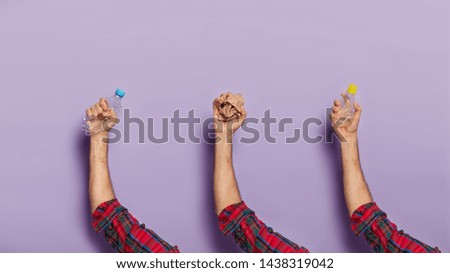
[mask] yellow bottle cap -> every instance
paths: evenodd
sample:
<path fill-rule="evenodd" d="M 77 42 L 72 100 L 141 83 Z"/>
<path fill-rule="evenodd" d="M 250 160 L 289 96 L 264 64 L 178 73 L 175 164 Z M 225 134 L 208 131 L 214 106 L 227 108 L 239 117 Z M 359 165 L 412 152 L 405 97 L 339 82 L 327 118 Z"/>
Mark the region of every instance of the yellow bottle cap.
<path fill-rule="evenodd" d="M 347 90 L 347 94 L 348 93 L 352 95 L 355 95 L 357 93 L 358 87 L 354 84 L 350 84 Z"/>

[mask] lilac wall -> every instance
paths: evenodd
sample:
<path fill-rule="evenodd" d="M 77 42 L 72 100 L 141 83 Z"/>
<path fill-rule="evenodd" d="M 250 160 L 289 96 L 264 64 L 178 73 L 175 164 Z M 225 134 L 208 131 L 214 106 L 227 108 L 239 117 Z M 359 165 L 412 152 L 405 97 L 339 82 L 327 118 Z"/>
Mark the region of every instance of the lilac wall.
<path fill-rule="evenodd" d="M 324 118 L 324 110 L 348 83 L 355 82 L 360 86 L 359 101 L 365 108 L 360 130 L 363 167 L 374 197 L 400 227 L 422 240 L 445 251 L 450 251 L 449 156 L 449 29 L 449 10 L 445 0 L 361 1 L 189 1 L 59 1 L 55 0 L 29 1 L 0 1 L 0 84 L 2 92 L 2 118 L 0 181 L 0 204 L 3 209 L 0 230 L 0 252 L 102 252 L 111 250 L 90 228 L 87 192 L 87 144 L 79 129 L 84 109 L 99 97 L 109 95 L 118 86 L 129 92 L 124 103 L 138 117 L 166 117 L 179 107 L 183 116 L 192 108 L 203 118 L 210 116 L 212 99 L 225 89 L 244 93 L 249 116 L 261 117 L 268 107 L 276 117 L 293 117 L 297 127 L 307 117 Z M 286 236 L 316 252 L 368 252 L 367 244 L 350 233 L 343 199 L 337 150 L 330 144 L 271 144 L 261 141 L 251 145 L 238 144 L 235 148 L 235 166 L 243 197 L 262 219 Z M 185 252 L 238 252 L 231 238 L 225 238 L 218 231 L 213 210 L 211 178 L 212 150 L 207 144 L 137 144 L 134 130 L 133 143 L 112 145 L 110 163 L 114 186 L 119 198 L 138 218 Z"/>

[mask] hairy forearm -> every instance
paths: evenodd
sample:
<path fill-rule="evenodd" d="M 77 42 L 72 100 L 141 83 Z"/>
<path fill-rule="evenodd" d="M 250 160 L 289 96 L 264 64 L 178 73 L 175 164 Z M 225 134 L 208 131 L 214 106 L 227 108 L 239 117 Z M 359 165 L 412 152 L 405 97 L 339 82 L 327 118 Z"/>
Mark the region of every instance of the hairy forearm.
<path fill-rule="evenodd" d="M 89 171 L 89 193 L 91 208 L 91 212 L 94 212 L 97 207 L 102 203 L 110 200 L 114 198 L 114 194 L 109 172 L 108 161 L 108 144 L 101 140 L 108 135 L 97 134 L 99 135 L 92 136 L 90 140 Z"/>
<path fill-rule="evenodd" d="M 223 135 L 219 134 L 216 137 L 215 151 L 214 162 L 214 191 L 215 205 L 216 213 L 219 214 L 225 208 L 230 205 L 241 202 L 241 198 L 235 176 L 234 171 L 232 160 L 232 145 L 231 141 L 226 141 L 223 139 Z"/>
<path fill-rule="evenodd" d="M 350 139 L 346 142 L 341 142 L 341 151 L 343 175 L 344 191 L 345 198 L 349 214 L 352 215 L 355 210 L 360 206 L 364 204 L 372 202 L 372 198 L 362 170 L 359 155 L 359 151 L 357 138 L 355 137 L 354 139 Z"/>

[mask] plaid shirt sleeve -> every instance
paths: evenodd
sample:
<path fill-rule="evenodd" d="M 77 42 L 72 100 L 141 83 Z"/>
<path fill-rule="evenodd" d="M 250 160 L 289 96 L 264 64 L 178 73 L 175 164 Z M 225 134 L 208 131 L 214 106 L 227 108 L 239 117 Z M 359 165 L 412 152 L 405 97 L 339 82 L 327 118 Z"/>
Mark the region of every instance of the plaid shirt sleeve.
<path fill-rule="evenodd" d="M 173 247 L 163 240 L 155 233 L 151 230 L 146 228 L 144 224 L 140 225 L 138 221 L 130 214 L 126 208 L 121 205 L 117 199 L 114 199 L 100 204 L 93 214 L 93 227 L 96 232 L 104 231 L 104 235 L 110 245 L 119 252 L 128 253 L 155 252 L 153 253 L 178 253 L 179 251 L 177 247 Z"/>
<path fill-rule="evenodd" d="M 251 253 L 308 253 L 309 251 L 305 247 L 300 247 L 278 233 L 274 232 L 272 228 L 266 226 L 262 221 L 258 219 L 253 211 L 249 209 L 243 201 L 242 202 L 235 204 L 229 206 L 222 211 L 219 216 L 219 225 L 222 232 L 226 235 L 231 234 L 243 251 Z"/>
<path fill-rule="evenodd" d="M 394 223 L 390 222 L 385 212 L 384 212 L 373 202 L 361 206 L 354 212 L 350 219 L 353 232 L 358 236 L 363 234 L 370 245 L 375 252 L 384 253 L 440 253 L 439 248 L 433 248 L 425 244 L 405 233 L 401 230 L 399 231 Z"/>

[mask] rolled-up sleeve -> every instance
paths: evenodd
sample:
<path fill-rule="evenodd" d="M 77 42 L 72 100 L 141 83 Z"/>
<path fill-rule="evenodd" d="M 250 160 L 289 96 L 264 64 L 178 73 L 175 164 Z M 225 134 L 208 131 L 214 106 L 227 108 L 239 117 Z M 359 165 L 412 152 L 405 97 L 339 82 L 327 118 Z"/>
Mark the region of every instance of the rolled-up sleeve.
<path fill-rule="evenodd" d="M 299 246 L 267 226 L 260 220 L 256 216 L 254 211 L 248 208 L 244 201 L 228 206 L 219 214 L 219 226 L 221 231 L 226 235 L 231 234 L 234 239 L 243 251 L 250 253 L 269 253 L 273 252 L 286 253 L 308 253 L 309 251 L 305 248 Z"/>
<path fill-rule="evenodd" d="M 177 246 L 172 246 L 166 242 L 153 231 L 145 227 L 145 225 L 139 223 L 117 199 L 113 199 L 99 205 L 92 215 L 92 224 L 94 229 L 97 233 L 103 231 L 106 239 L 109 244 L 119 252 L 129 253 L 142 252 L 167 253 L 179 253 Z"/>
<path fill-rule="evenodd" d="M 363 234 L 373 250 L 376 252 L 384 253 L 388 252 L 393 253 L 407 252 L 416 253 L 427 253 L 440 252 L 439 248 L 433 248 L 426 244 L 397 229 L 397 226 L 387 218 L 387 214 L 380 209 L 374 201 L 360 206 L 352 215 L 350 219 L 352 231 L 358 236 Z"/>
<path fill-rule="evenodd" d="M 92 224 L 95 231 L 97 233 L 103 230 L 104 228 L 110 226 L 114 218 L 118 216 L 118 214 L 124 211 L 126 211 L 126 208 L 121 205 L 117 199 L 114 199 L 103 203 L 99 205 L 92 215 L 93 219 Z"/>
<path fill-rule="evenodd" d="M 238 228 L 242 220 L 243 220 L 250 215 L 254 215 L 254 212 L 248 208 L 246 204 L 242 200 L 242 202 L 235 204 L 229 206 L 224 209 L 219 216 L 219 226 L 224 235 L 228 235 L 233 232 Z"/>

